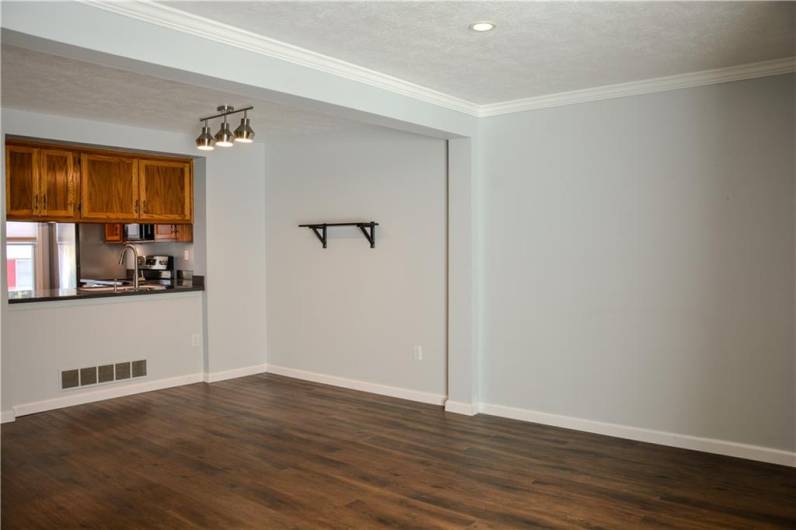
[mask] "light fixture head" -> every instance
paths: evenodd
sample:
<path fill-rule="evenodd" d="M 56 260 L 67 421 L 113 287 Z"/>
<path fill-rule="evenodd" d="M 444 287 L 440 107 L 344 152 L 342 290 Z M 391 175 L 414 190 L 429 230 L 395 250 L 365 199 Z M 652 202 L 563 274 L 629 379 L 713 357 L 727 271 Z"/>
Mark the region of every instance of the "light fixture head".
<path fill-rule="evenodd" d="M 485 21 L 481 21 L 473 23 L 469 27 L 470 29 L 477 32 L 487 32 L 492 30 L 495 28 L 495 24 L 493 22 Z"/>
<path fill-rule="evenodd" d="M 201 134 L 196 138 L 196 144 L 198 149 L 206 151 L 210 151 L 214 149 L 214 145 L 215 141 L 209 127 L 205 120 L 205 124 L 202 128 Z"/>
<path fill-rule="evenodd" d="M 233 135 L 227 122 L 226 115 L 223 123 L 222 123 L 220 128 L 218 132 L 216 133 L 215 138 L 216 145 L 223 147 L 229 147 L 233 145 Z"/>
<path fill-rule="evenodd" d="M 241 119 L 241 122 L 234 132 L 235 141 L 239 143 L 252 143 L 255 133 L 253 129 L 250 125 L 250 121 L 247 116 L 247 112 L 244 112 L 244 118 Z"/>

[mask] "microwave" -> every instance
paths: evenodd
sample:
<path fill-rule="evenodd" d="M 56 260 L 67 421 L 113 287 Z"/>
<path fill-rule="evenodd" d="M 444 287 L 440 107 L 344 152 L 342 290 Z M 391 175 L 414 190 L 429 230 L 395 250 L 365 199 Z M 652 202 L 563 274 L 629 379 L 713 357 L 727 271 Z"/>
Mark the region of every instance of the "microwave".
<path fill-rule="evenodd" d="M 125 241 L 150 241 L 155 239 L 155 233 L 154 224 L 124 224 L 124 237 Z"/>

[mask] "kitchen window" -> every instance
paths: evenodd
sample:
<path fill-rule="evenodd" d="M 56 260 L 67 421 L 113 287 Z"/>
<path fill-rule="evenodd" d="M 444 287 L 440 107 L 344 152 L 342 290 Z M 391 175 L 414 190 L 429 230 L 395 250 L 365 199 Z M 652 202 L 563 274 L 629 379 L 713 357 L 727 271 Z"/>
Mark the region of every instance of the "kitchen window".
<path fill-rule="evenodd" d="M 7 270 L 8 288 L 9 292 L 22 291 L 29 291 L 34 289 L 36 276 L 34 272 L 35 250 L 35 242 L 8 241 L 7 246 Z"/>

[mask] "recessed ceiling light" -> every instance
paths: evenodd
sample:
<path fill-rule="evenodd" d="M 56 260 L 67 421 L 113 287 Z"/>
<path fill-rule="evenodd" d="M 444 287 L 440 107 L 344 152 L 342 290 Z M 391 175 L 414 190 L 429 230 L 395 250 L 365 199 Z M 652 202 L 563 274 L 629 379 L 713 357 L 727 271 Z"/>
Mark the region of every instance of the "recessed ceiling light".
<path fill-rule="evenodd" d="M 479 21 L 481 22 L 476 22 L 470 25 L 469 28 L 474 31 L 479 32 L 485 32 L 493 30 L 495 28 L 495 24 L 491 22 L 485 21 Z"/>

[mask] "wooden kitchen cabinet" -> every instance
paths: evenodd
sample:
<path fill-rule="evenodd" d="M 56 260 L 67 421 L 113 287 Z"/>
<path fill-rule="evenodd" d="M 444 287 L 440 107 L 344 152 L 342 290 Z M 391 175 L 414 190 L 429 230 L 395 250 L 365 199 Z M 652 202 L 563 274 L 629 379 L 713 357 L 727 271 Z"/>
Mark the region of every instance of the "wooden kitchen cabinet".
<path fill-rule="evenodd" d="M 41 149 L 39 153 L 39 209 L 37 217 L 45 218 L 49 220 L 74 220 L 77 212 L 76 205 L 76 190 L 75 157 L 73 152 L 64 150 Z"/>
<path fill-rule="evenodd" d="M 154 227 L 154 237 L 156 241 L 172 241 L 176 240 L 175 231 L 175 225 L 169 224 L 156 224 Z"/>
<path fill-rule="evenodd" d="M 139 216 L 140 202 L 139 198 L 138 165 L 138 159 L 126 157 L 83 153 L 81 157 L 81 218 L 85 220 L 136 220 Z"/>
<path fill-rule="evenodd" d="M 18 219 L 27 220 L 32 218 L 37 210 L 38 192 L 39 150 L 32 147 L 8 145 L 6 149 L 6 213 L 8 219 Z"/>
<path fill-rule="evenodd" d="M 161 231 L 162 240 L 192 241 L 192 229 L 172 228 L 171 225 L 191 224 L 193 220 L 193 199 L 192 160 L 185 158 L 156 158 L 123 152 L 67 146 L 23 139 L 13 139 L 6 144 L 6 213 L 9 220 L 120 223 L 159 223 L 169 226 Z"/>
<path fill-rule="evenodd" d="M 6 154 L 7 170 L 7 218 L 12 219 L 39 221 L 74 221 L 77 213 L 76 200 L 75 156 L 72 151 L 53 149 L 41 149 L 25 146 L 8 145 Z"/>
<path fill-rule="evenodd" d="M 193 242 L 193 225 L 189 224 L 180 224 L 175 226 L 175 230 L 176 240 L 180 242 Z"/>
<path fill-rule="evenodd" d="M 110 223 L 104 225 L 104 241 L 107 243 L 120 243 L 124 242 L 124 225 L 121 223 Z"/>
<path fill-rule="evenodd" d="M 192 208 L 193 200 L 191 164 L 186 162 L 142 159 L 139 163 L 139 180 L 141 204 L 140 218 L 142 222 L 154 221 L 192 222 Z"/>
<path fill-rule="evenodd" d="M 154 241 L 193 242 L 193 226 L 189 224 L 154 224 Z M 104 225 L 104 241 L 107 243 L 120 243 L 124 242 L 124 225 L 121 223 L 109 223 Z"/>
<path fill-rule="evenodd" d="M 156 224 L 154 231 L 156 241 L 193 242 L 193 234 L 192 225 L 188 224 Z"/>

